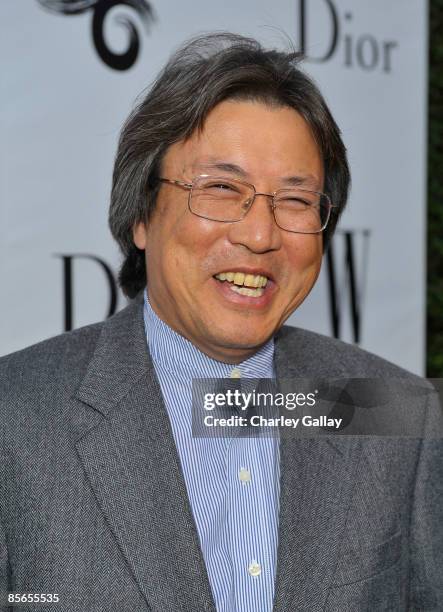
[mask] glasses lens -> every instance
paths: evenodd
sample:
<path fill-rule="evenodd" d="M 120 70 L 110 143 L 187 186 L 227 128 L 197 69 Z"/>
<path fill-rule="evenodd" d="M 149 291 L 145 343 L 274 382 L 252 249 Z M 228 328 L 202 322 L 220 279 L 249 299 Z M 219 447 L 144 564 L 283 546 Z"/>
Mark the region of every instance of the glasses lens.
<path fill-rule="evenodd" d="M 278 225 L 283 229 L 290 231 L 301 233 L 318 233 L 326 227 L 329 218 L 330 208 L 329 200 L 326 195 L 316 192 L 300 189 L 288 190 L 278 192 L 275 197 L 275 218 Z"/>
<path fill-rule="evenodd" d="M 193 213 L 197 215 L 211 220 L 220 221 L 238 221 L 242 219 L 249 208 L 249 204 L 254 194 L 253 188 L 231 179 L 212 177 L 199 177 L 194 180 L 192 189 L 190 195 L 190 208 Z"/>

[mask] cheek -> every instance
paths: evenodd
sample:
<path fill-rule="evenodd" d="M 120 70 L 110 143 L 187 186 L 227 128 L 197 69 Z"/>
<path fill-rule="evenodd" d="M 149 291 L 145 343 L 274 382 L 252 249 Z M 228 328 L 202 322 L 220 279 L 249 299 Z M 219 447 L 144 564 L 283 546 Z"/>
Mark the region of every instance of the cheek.
<path fill-rule="evenodd" d="M 293 282 L 297 283 L 306 278 L 316 278 L 320 270 L 322 258 L 322 236 L 310 235 L 303 236 L 299 235 L 295 240 L 291 241 L 287 247 L 289 273 L 293 278 Z"/>
<path fill-rule="evenodd" d="M 152 228 L 153 240 L 155 247 L 156 255 L 155 259 L 169 279 L 176 277 L 178 283 L 186 278 L 186 284 L 190 286 L 204 275 L 208 274 L 207 270 L 212 269 L 212 264 L 220 239 L 220 228 L 214 226 L 214 223 L 187 213 L 168 225 L 164 225 L 160 228 Z"/>

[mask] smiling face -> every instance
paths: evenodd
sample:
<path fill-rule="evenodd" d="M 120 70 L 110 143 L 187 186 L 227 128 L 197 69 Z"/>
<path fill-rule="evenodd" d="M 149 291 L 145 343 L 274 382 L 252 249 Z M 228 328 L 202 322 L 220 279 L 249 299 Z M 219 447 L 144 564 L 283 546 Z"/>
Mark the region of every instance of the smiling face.
<path fill-rule="evenodd" d="M 146 250 L 146 259 L 149 299 L 154 310 L 161 319 L 210 357 L 229 363 L 238 363 L 250 356 L 275 333 L 309 293 L 319 274 L 322 255 L 322 234 L 297 234 L 280 229 L 274 221 L 269 198 L 259 194 L 245 218 L 238 222 L 226 223 L 204 219 L 192 214 L 188 207 L 188 191 L 180 187 L 163 183 L 160 188 L 155 209 L 148 223 L 139 223 L 134 229 L 134 241 L 137 247 Z M 297 112 L 288 107 L 271 107 L 260 102 L 227 100 L 217 105 L 208 115 L 201 132 L 194 132 L 192 136 L 169 147 L 162 162 L 161 176 L 190 183 L 198 175 L 207 174 L 245 181 L 254 185 L 258 193 L 269 193 L 293 185 L 294 179 L 308 190 L 323 191 L 323 165 L 319 149 L 306 122 Z M 239 284 L 260 285 L 266 281 L 258 276 L 267 278 L 266 286 L 261 289 L 239 290 Z"/>

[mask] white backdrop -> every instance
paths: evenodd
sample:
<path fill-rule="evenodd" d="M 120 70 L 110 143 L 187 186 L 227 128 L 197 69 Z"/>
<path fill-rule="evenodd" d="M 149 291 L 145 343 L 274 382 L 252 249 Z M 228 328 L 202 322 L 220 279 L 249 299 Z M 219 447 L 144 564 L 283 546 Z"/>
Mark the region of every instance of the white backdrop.
<path fill-rule="evenodd" d="M 427 2 L 423 0 L 270 0 L 226 0 L 222 3 L 194 0 L 185 7 L 179 0 L 150 0 L 155 19 L 141 19 L 146 0 L 132 0 L 134 8 L 114 5 L 106 16 L 103 37 L 113 53 L 123 53 L 128 46 L 128 32 L 120 20 L 129 19 L 137 29 L 141 48 L 131 68 L 117 71 L 100 57 L 91 33 L 96 0 L 2 0 L 0 7 L 1 116 L 0 269 L 0 356 L 64 331 L 66 307 L 64 261 L 72 255 L 72 326 L 77 327 L 106 317 L 111 289 L 103 268 L 89 256 L 99 257 L 116 273 L 121 258 L 107 228 L 107 213 L 113 161 L 119 130 L 137 95 L 148 86 L 171 52 L 184 39 L 199 32 L 226 29 L 256 37 L 269 46 L 285 47 L 287 37 L 307 53 L 306 69 L 319 84 L 341 128 L 349 152 L 353 181 L 349 206 L 333 245 L 333 258 L 326 262 L 320 278 L 310 297 L 290 319 L 290 323 L 359 343 L 365 348 L 420 374 L 424 369 L 425 268 L 425 193 L 427 60 Z M 331 288 L 328 264 L 334 264 L 335 292 Z M 101 0 L 102 6 L 116 4 L 113 0 Z M 126 303 L 119 294 L 118 309 Z M 75 15 L 60 11 L 84 10 Z"/>

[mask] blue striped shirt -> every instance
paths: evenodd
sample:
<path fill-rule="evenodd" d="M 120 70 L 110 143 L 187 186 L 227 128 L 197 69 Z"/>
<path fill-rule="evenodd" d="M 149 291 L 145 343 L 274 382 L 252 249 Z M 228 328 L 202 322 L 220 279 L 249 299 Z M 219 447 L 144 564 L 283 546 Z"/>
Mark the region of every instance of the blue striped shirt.
<path fill-rule="evenodd" d="M 244 378 L 274 378 L 273 361 L 274 345 L 272 339 L 254 355 L 237 366 L 216 361 L 199 351 L 193 344 L 166 325 L 152 310 L 145 290 L 144 319 L 149 349 L 159 381 L 181 463 L 188 494 L 215 603 L 218 612 L 271 612 L 273 603 L 276 564 L 279 505 L 279 439 L 274 437 L 215 437 L 201 438 L 193 437 L 191 428 L 192 378 L 229 378 L 235 366 Z"/>

